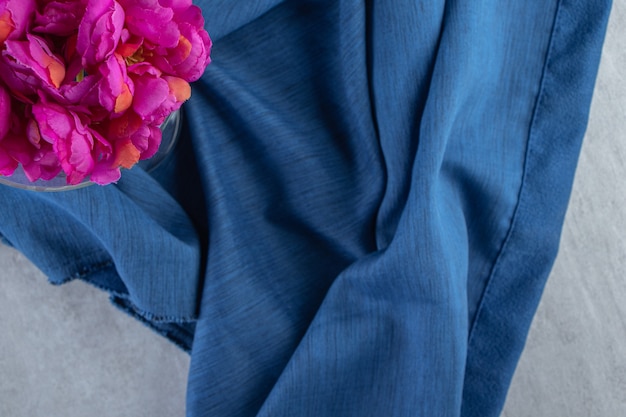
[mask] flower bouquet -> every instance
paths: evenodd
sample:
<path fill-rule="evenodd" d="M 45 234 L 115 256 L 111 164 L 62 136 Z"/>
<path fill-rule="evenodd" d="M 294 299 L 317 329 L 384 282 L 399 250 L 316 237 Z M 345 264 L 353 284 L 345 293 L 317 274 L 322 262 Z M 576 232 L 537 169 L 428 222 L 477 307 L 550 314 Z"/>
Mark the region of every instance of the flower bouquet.
<path fill-rule="evenodd" d="M 11 176 L 19 166 L 29 181 L 51 180 L 63 175 L 68 186 L 88 181 L 102 185 L 116 182 L 121 176 L 120 168 L 130 168 L 139 161 L 151 158 L 157 151 L 162 140 L 161 124 L 191 96 L 190 82 L 199 79 L 210 61 L 211 40 L 204 28 L 204 21 L 200 8 L 191 4 L 191 0 L 0 0 L 0 176 Z"/>

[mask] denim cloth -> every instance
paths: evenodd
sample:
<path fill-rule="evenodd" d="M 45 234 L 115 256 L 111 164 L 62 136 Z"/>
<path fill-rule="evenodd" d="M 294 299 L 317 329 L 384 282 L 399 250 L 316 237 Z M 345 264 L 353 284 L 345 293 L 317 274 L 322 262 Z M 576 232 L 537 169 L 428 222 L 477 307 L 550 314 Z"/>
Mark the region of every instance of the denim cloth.
<path fill-rule="evenodd" d="M 189 417 L 498 416 L 556 251 L 587 116 L 610 4 L 610 0 L 448 1 L 413 0 L 373 1 L 198 0 L 214 42 L 213 62 L 184 107 L 185 124 L 178 147 L 159 169 L 149 174 L 138 168 L 127 171 L 117 185 L 56 193 L 39 193 L 1 187 L 0 233 L 58 284 L 78 277 L 110 292 L 113 302 L 192 354 L 186 410 Z"/>

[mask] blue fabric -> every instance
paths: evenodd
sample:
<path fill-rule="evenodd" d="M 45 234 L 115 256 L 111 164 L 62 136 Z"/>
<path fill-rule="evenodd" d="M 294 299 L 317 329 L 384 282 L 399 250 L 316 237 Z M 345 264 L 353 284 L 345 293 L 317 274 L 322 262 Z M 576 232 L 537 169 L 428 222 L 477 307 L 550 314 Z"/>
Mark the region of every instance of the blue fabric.
<path fill-rule="evenodd" d="M 610 0 L 454 1 L 359 1 L 199 0 L 214 42 L 213 63 L 193 89 L 193 97 L 184 107 L 185 126 L 177 149 L 158 170 L 149 175 L 137 168 L 125 173 L 118 185 L 57 193 L 35 193 L 1 186 L 0 233 L 58 284 L 78 277 L 110 292 L 114 303 L 191 353 L 186 415 L 190 417 L 498 416 L 557 247 L 593 88 Z"/>

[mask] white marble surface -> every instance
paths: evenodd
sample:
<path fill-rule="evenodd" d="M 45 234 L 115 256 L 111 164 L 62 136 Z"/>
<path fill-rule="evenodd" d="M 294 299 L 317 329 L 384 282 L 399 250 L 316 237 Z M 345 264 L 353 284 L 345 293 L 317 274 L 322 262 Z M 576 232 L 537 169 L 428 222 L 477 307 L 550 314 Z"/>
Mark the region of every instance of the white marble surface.
<path fill-rule="evenodd" d="M 626 48 L 626 0 L 615 0 L 592 109 L 591 118 L 565 226 L 560 253 L 532 327 L 528 342 L 512 384 L 503 417 L 555 416 L 583 417 L 590 416 L 626 416 L 626 235 Z M 0 247 L 0 417 L 76 417 L 90 416 L 175 417 L 184 415 L 184 400 L 188 362 L 187 355 L 137 322 L 111 307 L 103 293 L 77 281 L 58 288 L 46 284 L 45 277 L 24 258 L 10 248 Z"/>
<path fill-rule="evenodd" d="M 188 355 L 135 320 L 110 305 L 106 294 L 81 282 L 74 282 L 58 287 L 48 284 L 45 277 L 20 254 L 9 248 L 3 246 L 0 250 L 0 417 L 183 417 L 187 374 L 189 363 Z"/>

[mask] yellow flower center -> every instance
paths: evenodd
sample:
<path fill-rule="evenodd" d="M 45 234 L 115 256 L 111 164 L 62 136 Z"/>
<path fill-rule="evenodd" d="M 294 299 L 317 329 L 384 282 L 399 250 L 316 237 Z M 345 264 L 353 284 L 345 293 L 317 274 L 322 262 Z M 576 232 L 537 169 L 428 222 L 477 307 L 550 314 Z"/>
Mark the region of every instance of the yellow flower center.
<path fill-rule="evenodd" d="M 87 75 L 87 73 L 85 69 L 83 69 L 76 75 L 75 80 L 76 82 L 80 82 L 84 80 Z"/>
<path fill-rule="evenodd" d="M 129 66 L 139 63 L 143 62 L 148 58 L 152 56 L 153 54 L 150 50 L 145 50 L 143 46 L 141 46 L 130 56 L 125 58 L 126 64 Z"/>

